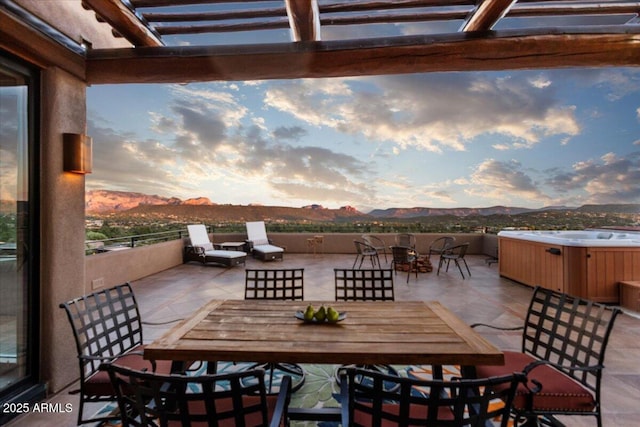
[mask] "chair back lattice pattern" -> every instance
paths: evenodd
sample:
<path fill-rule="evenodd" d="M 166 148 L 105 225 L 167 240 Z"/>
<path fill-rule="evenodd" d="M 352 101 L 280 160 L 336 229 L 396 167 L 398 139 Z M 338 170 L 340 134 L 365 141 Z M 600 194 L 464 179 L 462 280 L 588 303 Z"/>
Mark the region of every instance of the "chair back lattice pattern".
<path fill-rule="evenodd" d="M 516 373 L 506 376 L 483 379 L 468 379 L 447 381 L 439 380 L 421 380 L 409 377 L 390 376 L 379 372 L 357 368 L 346 368 L 346 376 L 342 382 L 342 401 L 349 404 L 343 406 L 343 425 L 375 427 L 386 425 L 411 426 L 481 426 L 492 424 L 497 419 L 501 419 L 501 426 L 506 427 L 509 422 L 510 411 L 517 386 L 525 380 L 524 374 Z M 489 405 L 495 399 L 502 399 L 505 405 Z"/>
<path fill-rule="evenodd" d="M 455 237 L 449 236 L 446 236 L 435 239 L 429 247 L 428 257 L 433 254 L 440 255 L 446 251 L 446 250 L 454 245 L 455 241 Z"/>
<path fill-rule="evenodd" d="M 173 374 L 163 375 L 129 369 L 113 364 L 106 364 L 103 369 L 107 370 L 110 378 L 116 389 L 120 412 L 123 416 L 123 426 L 159 426 L 176 425 L 189 426 L 193 425 L 214 426 L 224 425 L 243 426 L 269 426 L 267 401 L 264 384 L 264 371 L 259 369 L 228 374 L 189 376 Z"/>
<path fill-rule="evenodd" d="M 416 238 L 414 234 L 406 233 L 400 233 L 396 235 L 396 246 L 400 246 L 407 247 L 414 249 L 415 249 L 416 245 Z"/>
<path fill-rule="evenodd" d="M 298 268 L 296 269 L 246 269 L 245 280 L 245 299 L 285 300 L 304 300 L 304 268 Z"/>
<path fill-rule="evenodd" d="M 71 324 L 81 365 L 81 382 L 99 370 L 100 364 L 104 362 L 106 357 L 114 357 L 122 354 L 143 343 L 142 329 L 142 323 L 136 299 L 130 284 L 126 283 L 122 285 L 92 293 L 60 304 L 60 308 L 64 308 Z M 104 359 L 94 359 L 90 357 L 101 357 Z"/>
<path fill-rule="evenodd" d="M 392 269 L 334 269 L 335 285 L 335 301 L 394 301 L 394 287 Z"/>
<path fill-rule="evenodd" d="M 557 368 L 584 385 L 599 394 L 602 369 L 594 370 L 575 370 L 568 367 L 603 366 L 606 347 L 616 316 L 620 313 L 620 309 L 609 307 L 584 299 L 571 296 L 540 287 L 535 287 L 525 321 L 522 346 L 522 351 L 538 358 L 558 364 Z"/>

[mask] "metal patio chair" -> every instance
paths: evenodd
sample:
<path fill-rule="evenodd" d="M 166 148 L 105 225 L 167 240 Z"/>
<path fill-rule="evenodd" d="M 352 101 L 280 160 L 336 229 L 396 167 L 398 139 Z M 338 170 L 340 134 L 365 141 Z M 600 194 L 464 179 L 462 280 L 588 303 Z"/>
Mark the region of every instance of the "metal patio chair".
<path fill-rule="evenodd" d="M 392 256 L 392 268 L 397 272 L 399 268 L 407 269 L 407 283 L 409 282 L 409 278 L 412 271 L 414 271 L 417 279 L 418 275 L 418 255 L 415 250 L 409 247 L 403 246 L 391 246 Z"/>
<path fill-rule="evenodd" d="M 458 268 L 464 280 L 465 276 L 461 267 L 461 262 L 465 266 L 469 276 L 471 276 L 470 270 L 466 261 L 465 256 L 469 246 L 469 243 L 465 243 L 463 244 L 454 246 L 447 249 L 441 254 L 438 266 L 437 275 L 439 275 L 440 270 L 442 266 L 446 263 L 446 271 L 448 272 L 450 262 L 453 261 Z"/>
<path fill-rule="evenodd" d="M 467 379 L 441 380 L 421 380 L 409 377 L 397 377 L 357 368 L 349 368 L 345 372 L 341 381 L 342 426 L 451 426 L 459 427 L 468 426 L 477 427 L 494 424 L 498 418 L 501 427 L 508 427 L 510 419 L 510 410 L 517 387 L 524 382 L 524 374 L 514 373 L 499 377 L 471 380 Z M 505 405 L 492 405 L 495 399 L 502 399 Z"/>
<path fill-rule="evenodd" d="M 287 412 L 291 391 L 289 376 L 283 379 L 278 397 L 266 395 L 264 380 L 264 371 L 260 369 L 223 374 L 211 374 L 192 376 L 174 374 L 166 375 L 129 369 L 113 364 L 105 364 L 100 368 L 108 373 L 111 383 L 116 393 L 123 426 L 189 426 L 193 425 L 214 426 L 268 426 L 273 427 L 287 425 Z"/>
<path fill-rule="evenodd" d="M 361 236 L 365 243 L 374 248 L 378 253 L 382 252 L 385 259 L 385 263 L 388 263 L 386 245 L 383 240 L 373 235 L 369 234 L 365 234 Z"/>
<path fill-rule="evenodd" d="M 430 259 L 431 255 L 437 255 L 441 256 L 447 249 L 453 246 L 455 241 L 455 237 L 449 236 L 445 236 L 436 239 L 430 244 L 429 249 L 427 254 L 427 258 Z"/>
<path fill-rule="evenodd" d="M 86 402 L 107 402 L 116 400 L 116 392 L 109 381 L 107 373 L 99 369 L 102 363 L 114 361 L 122 365 L 136 369 L 144 369 L 161 373 L 171 373 L 172 361 L 151 361 L 143 359 L 143 329 L 137 302 L 131 287 L 128 283 L 95 292 L 60 304 L 59 307 L 64 309 L 71 325 L 75 341 L 80 374 L 80 387 L 70 393 L 80 395 L 77 424 L 110 420 L 118 418 L 111 415 L 95 418 L 85 418 L 84 414 Z"/>
<path fill-rule="evenodd" d="M 279 300 L 300 301 L 304 300 L 304 269 L 299 267 L 294 269 L 245 269 L 245 300 Z M 292 390 L 296 392 L 305 382 L 305 371 L 299 364 L 287 363 L 254 363 L 249 369 L 261 368 L 265 370 L 268 375 L 268 382 L 267 393 L 271 394 L 274 383 L 274 374 L 281 372 L 291 377 Z"/>
<path fill-rule="evenodd" d="M 352 267 L 352 268 L 356 268 L 356 264 L 360 261 L 357 268 L 361 268 L 365 258 L 370 258 L 372 268 L 376 267 L 381 268 L 377 250 L 373 247 L 362 241 L 354 240 L 354 244 L 356 248 L 356 258 Z"/>
<path fill-rule="evenodd" d="M 555 415 L 596 416 L 598 426 L 602 427 L 601 388 L 605 352 L 616 317 L 621 311 L 616 308 L 540 287 L 535 287 L 523 326 L 508 328 L 474 323 L 473 328 L 484 326 L 499 330 L 523 330 L 521 351 L 504 351 L 505 361 L 504 366 L 475 366 L 475 373 L 478 377 L 493 376 L 515 371 L 524 372 L 531 386 L 520 385 L 515 397 L 512 411 L 516 418 L 516 424 L 525 419 L 527 425 L 538 425 L 563 426 Z"/>
<path fill-rule="evenodd" d="M 335 301 L 369 301 L 373 302 L 386 301 L 395 301 L 394 290 L 393 272 L 392 269 L 334 269 L 335 293 Z M 372 370 L 392 375 L 398 375 L 398 372 L 390 365 L 357 365 L 363 369 Z M 340 366 L 336 371 L 336 378 L 339 382 L 341 372 L 348 367 L 352 367 L 356 365 L 347 365 L 349 366 Z"/>
<path fill-rule="evenodd" d="M 408 247 L 414 250 L 416 249 L 416 238 L 414 234 L 408 233 L 398 233 L 395 237 L 396 246 L 407 247 Z"/>

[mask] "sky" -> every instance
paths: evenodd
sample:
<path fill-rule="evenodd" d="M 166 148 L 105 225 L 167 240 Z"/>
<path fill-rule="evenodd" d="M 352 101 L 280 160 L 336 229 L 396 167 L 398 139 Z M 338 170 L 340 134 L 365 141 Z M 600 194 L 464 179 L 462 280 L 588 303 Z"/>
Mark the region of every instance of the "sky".
<path fill-rule="evenodd" d="M 87 190 L 105 189 L 181 198 L 206 197 L 218 204 L 256 204 L 299 207 L 317 203 L 330 209 L 350 205 L 365 213 L 373 209 L 420 207 L 446 208 L 502 205 L 535 208 L 548 206 L 617 203 L 640 203 L 640 68 L 596 68 L 487 72 L 434 73 L 345 78 L 196 83 L 181 85 L 98 85 L 87 88 L 88 132 L 94 139 L 94 172 L 86 177 Z M 455 31 L 456 22 L 405 25 L 349 27 L 360 34 L 345 34 L 345 27 L 323 27 L 321 39 L 422 34 Z M 265 34 L 240 33 L 238 42 L 245 43 L 288 41 L 288 32 L 277 31 Z M 208 37 L 207 43 L 216 43 L 215 38 L 229 35 L 189 35 L 165 40 L 174 46 L 200 43 L 196 37 Z M 529 25 L 520 21 L 505 25 Z"/>
<path fill-rule="evenodd" d="M 331 209 L 349 205 L 366 212 L 374 208 L 409 207 L 483 207 L 502 205 L 535 208 L 560 205 L 575 206 L 593 203 L 640 203 L 640 69 L 611 68 L 468 73 L 435 73 L 370 77 L 203 83 L 183 85 L 104 85 L 88 87 L 88 133 L 94 138 L 94 172 L 86 178 L 87 190 L 101 189 L 138 192 L 178 198 L 208 197 L 214 204 L 257 204 L 298 207 L 316 203 Z"/>

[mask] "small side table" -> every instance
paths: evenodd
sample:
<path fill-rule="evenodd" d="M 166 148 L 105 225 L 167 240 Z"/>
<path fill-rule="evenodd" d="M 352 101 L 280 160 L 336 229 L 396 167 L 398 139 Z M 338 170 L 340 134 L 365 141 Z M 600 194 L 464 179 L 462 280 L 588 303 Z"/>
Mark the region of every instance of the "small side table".
<path fill-rule="evenodd" d="M 315 235 L 314 237 L 310 238 L 307 239 L 307 247 L 308 251 L 312 250 L 314 255 L 316 255 L 319 247 L 321 248 L 322 252 L 324 252 L 324 236 L 320 235 Z"/>
<path fill-rule="evenodd" d="M 243 251 L 244 248 L 246 243 L 244 242 L 222 242 L 224 243 L 219 243 L 215 244 L 215 246 L 223 250 L 242 251 Z"/>
<path fill-rule="evenodd" d="M 619 283 L 619 291 L 620 305 L 628 309 L 638 312 L 640 312 L 640 281 L 623 281 Z"/>

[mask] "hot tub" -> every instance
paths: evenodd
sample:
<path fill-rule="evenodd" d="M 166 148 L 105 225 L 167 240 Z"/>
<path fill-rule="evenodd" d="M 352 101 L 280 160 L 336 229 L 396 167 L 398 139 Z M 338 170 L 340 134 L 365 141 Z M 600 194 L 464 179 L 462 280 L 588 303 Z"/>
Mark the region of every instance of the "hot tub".
<path fill-rule="evenodd" d="M 618 282 L 630 280 L 640 280 L 640 233 L 602 230 L 531 231 L 515 230 L 503 230 L 498 234 L 499 242 L 499 266 L 501 276 L 532 286 L 537 285 L 600 302 L 611 303 L 619 303 Z"/>
<path fill-rule="evenodd" d="M 595 230 L 576 230 L 554 231 L 510 231 L 504 230 L 498 233 L 498 237 L 507 237 L 544 243 L 555 245 L 587 247 L 640 247 L 640 233 L 615 232 L 611 231 Z"/>

